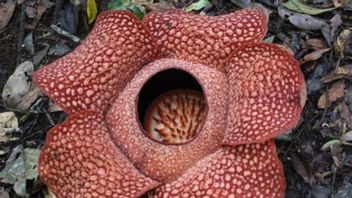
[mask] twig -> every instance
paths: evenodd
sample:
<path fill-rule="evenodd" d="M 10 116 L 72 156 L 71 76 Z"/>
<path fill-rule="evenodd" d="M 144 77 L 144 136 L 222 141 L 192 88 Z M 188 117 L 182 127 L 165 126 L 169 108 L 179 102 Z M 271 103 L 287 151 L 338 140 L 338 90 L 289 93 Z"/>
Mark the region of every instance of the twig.
<path fill-rule="evenodd" d="M 55 25 L 51 25 L 50 27 L 57 33 L 63 36 L 68 38 L 77 43 L 80 42 L 80 38 L 76 36 L 71 34 L 66 31 Z"/>

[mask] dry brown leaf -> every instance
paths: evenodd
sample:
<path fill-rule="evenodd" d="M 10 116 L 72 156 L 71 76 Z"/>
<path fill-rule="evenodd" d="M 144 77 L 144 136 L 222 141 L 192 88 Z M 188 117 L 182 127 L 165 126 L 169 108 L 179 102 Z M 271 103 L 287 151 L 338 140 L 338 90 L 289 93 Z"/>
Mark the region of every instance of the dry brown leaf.
<path fill-rule="evenodd" d="M 318 59 L 326 52 L 330 51 L 330 48 L 325 48 L 323 49 L 318 49 L 304 56 L 302 63 L 302 64 L 309 61 L 314 61 Z"/>
<path fill-rule="evenodd" d="M 4 28 L 7 25 L 11 18 L 15 9 L 16 4 L 16 0 L 8 0 L 7 2 L 1 5 L 0 3 L 0 30 Z"/>
<path fill-rule="evenodd" d="M 331 103 L 335 101 L 339 98 L 344 96 L 345 83 L 344 80 L 341 80 L 333 84 L 329 90 L 320 96 L 318 103 L 318 108 L 324 108 L 328 107 Z"/>
<path fill-rule="evenodd" d="M 349 48 L 349 46 L 352 46 L 352 30 L 350 29 L 344 29 L 338 36 L 336 42 L 334 42 L 334 46 L 336 51 L 343 57 L 344 55 L 344 51 L 348 49 L 346 48 Z"/>
<path fill-rule="evenodd" d="M 306 48 L 315 49 L 315 50 L 320 49 L 326 48 L 326 46 L 323 40 L 316 38 L 311 38 L 313 39 L 309 39 L 305 41 L 306 47 Z"/>
<path fill-rule="evenodd" d="M 322 78 L 321 77 L 322 82 L 326 83 L 329 82 L 340 79 L 345 78 L 351 78 L 352 76 L 352 65 L 345 65 L 347 66 L 342 66 L 335 68 L 337 69 L 333 71 L 328 74 Z"/>

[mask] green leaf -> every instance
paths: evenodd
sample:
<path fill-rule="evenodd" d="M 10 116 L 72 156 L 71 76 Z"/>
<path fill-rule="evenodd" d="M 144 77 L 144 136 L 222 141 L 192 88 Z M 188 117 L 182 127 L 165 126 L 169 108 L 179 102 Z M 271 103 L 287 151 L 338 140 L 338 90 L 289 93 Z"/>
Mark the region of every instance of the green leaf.
<path fill-rule="evenodd" d="M 87 0 L 87 11 L 88 23 L 91 24 L 95 19 L 97 15 L 97 5 L 95 0 Z"/>
<path fill-rule="evenodd" d="M 210 4 L 211 3 L 207 0 L 200 0 L 197 2 L 193 3 L 189 6 L 186 8 L 185 9 L 186 12 L 189 12 L 193 10 L 200 10 L 204 8 Z"/>
<path fill-rule="evenodd" d="M 143 19 L 145 14 L 144 13 L 137 5 L 133 4 L 132 3 L 129 7 L 129 11 L 130 9 L 134 15 L 138 17 L 138 18 L 142 20 Z"/>
<path fill-rule="evenodd" d="M 130 1 L 128 0 L 111 0 L 111 2 L 109 2 L 108 7 L 108 9 L 113 10 L 123 10 L 127 9 L 130 4 Z"/>
<path fill-rule="evenodd" d="M 331 11 L 337 8 L 331 8 L 321 9 L 309 6 L 302 3 L 298 0 L 290 0 L 285 3 L 284 3 L 281 5 L 288 9 L 294 11 L 310 15 L 317 15 L 322 13 Z"/>
<path fill-rule="evenodd" d="M 272 35 L 272 36 L 265 38 L 263 41 L 267 43 L 273 43 L 274 39 L 275 39 L 275 35 Z"/>
<path fill-rule="evenodd" d="M 135 4 L 130 2 L 130 0 L 113 0 L 108 4 L 108 8 L 114 10 L 129 10 L 136 16 L 140 19 L 142 20 L 145 14 L 139 6 Z"/>

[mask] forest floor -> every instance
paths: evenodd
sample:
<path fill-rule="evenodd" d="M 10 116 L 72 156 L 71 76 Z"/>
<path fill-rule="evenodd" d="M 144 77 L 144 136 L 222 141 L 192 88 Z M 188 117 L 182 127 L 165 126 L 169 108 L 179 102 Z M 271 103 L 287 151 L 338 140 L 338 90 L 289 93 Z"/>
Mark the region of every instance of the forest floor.
<path fill-rule="evenodd" d="M 270 15 L 268 32 L 264 41 L 281 44 L 290 49 L 301 63 L 307 86 L 308 98 L 298 126 L 290 131 L 276 138 L 277 150 L 284 167 L 286 178 L 286 197 L 293 198 L 313 197 L 318 198 L 343 198 L 352 197 L 352 58 L 352 0 L 313 0 L 278 2 L 270 0 L 259 0 L 255 2 L 267 7 Z M 53 31 L 51 25 L 61 23 L 60 27 L 81 39 L 87 35 L 92 27 L 87 21 L 86 9 L 84 4 L 75 7 L 68 1 L 28 0 L 0 0 L 0 93 L 11 75 L 19 65 L 27 60 L 31 60 L 36 68 L 60 57 L 74 49 L 79 44 L 69 38 L 61 36 Z M 25 103 L 21 103 L 21 99 L 13 98 L 15 105 L 11 108 L 0 98 L 0 149 L 0 170 L 20 172 L 18 177 L 6 175 L 7 180 L 0 180 L 0 197 L 50 197 L 41 181 L 37 179 L 36 164 L 26 159 L 32 157 L 35 162 L 49 129 L 66 119 L 66 113 L 55 111 L 55 107 L 48 98 L 38 93 L 36 89 L 30 86 L 30 69 L 27 71 L 24 82 L 19 82 L 30 88 L 32 95 L 27 97 Z M 230 1 L 214 0 L 210 2 L 201 1 L 197 5 L 202 13 L 208 15 L 219 15 L 234 11 L 247 4 L 249 0 L 234 0 Z M 133 1 L 139 6 L 144 5 L 146 10 L 167 7 L 148 0 Z M 194 2 L 190 0 L 168 0 L 167 4 L 180 8 L 188 7 Z M 4 112 L 15 112 L 11 120 L 4 124 Z M 98 1 L 98 11 L 106 10 L 108 1 Z M 1 25 L 6 22 L 6 17 L 11 17 L 2 29 Z M 78 20 L 69 20 L 70 16 Z"/>

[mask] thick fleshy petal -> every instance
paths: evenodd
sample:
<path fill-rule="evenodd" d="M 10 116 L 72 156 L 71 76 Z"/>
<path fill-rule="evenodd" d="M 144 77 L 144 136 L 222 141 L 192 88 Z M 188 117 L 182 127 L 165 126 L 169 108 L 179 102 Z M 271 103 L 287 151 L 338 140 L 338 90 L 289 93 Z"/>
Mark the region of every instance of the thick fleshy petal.
<path fill-rule="evenodd" d="M 175 181 L 158 188 L 154 193 L 152 197 L 195 197 L 199 198 L 203 197 L 252 198 L 280 198 L 284 197 L 285 183 L 282 166 L 276 155 L 275 146 L 274 142 L 271 140 L 264 143 L 241 145 L 234 147 L 225 147 L 200 161 L 190 169 L 181 177 Z"/>
<path fill-rule="evenodd" d="M 227 82 L 226 77 L 223 73 L 211 68 L 198 64 L 193 64 L 188 62 L 170 59 L 161 59 L 146 66 L 139 72 L 126 87 L 120 95 L 112 107 L 111 111 L 107 115 L 107 123 L 112 132 L 112 140 L 119 146 L 122 151 L 134 164 L 141 172 L 154 179 L 159 181 L 168 182 L 175 179 L 200 159 L 209 154 L 219 149 L 223 138 L 226 121 L 227 99 Z M 194 77 L 202 87 L 207 103 L 207 110 L 206 118 L 197 135 L 193 140 L 183 144 L 172 145 L 158 142 L 147 136 L 147 132 L 143 129 L 137 114 L 138 100 L 145 100 L 140 96 L 141 90 L 148 80 L 160 73 L 170 69 L 186 72 Z M 185 79 L 174 79 L 170 84 L 163 82 L 159 83 L 165 87 L 172 86 L 178 86 Z M 150 92 L 155 92 L 155 89 L 151 89 Z M 173 72 L 171 77 L 175 76 Z"/>
<path fill-rule="evenodd" d="M 127 11 L 107 11 L 100 14 L 93 29 L 82 43 L 74 51 L 39 70 L 34 73 L 34 80 L 65 112 L 70 113 L 76 112 L 82 110 L 104 111 L 113 99 L 118 95 L 119 91 L 123 89 L 126 84 L 143 65 L 154 59 L 157 54 L 155 43 L 152 37 L 137 18 Z"/>
<path fill-rule="evenodd" d="M 161 50 L 163 56 L 175 57 L 175 58 L 204 64 L 223 71 L 226 59 L 235 48 L 239 47 L 242 43 L 249 42 L 256 42 L 262 40 L 267 30 L 267 17 L 263 7 L 257 7 L 245 9 L 229 14 L 220 16 L 205 16 L 195 15 L 179 11 L 153 12 L 147 15 L 143 21 L 146 26 L 150 29 L 155 38 L 157 38 L 157 43 Z"/>
<path fill-rule="evenodd" d="M 226 67 L 229 79 L 230 91 L 228 122 L 226 133 L 223 143 L 227 145 L 233 145 L 264 141 L 286 131 L 296 125 L 305 102 L 305 87 L 304 78 L 298 62 L 285 50 L 273 44 L 259 43 L 253 43 L 242 46 L 231 55 L 227 68 Z"/>
<path fill-rule="evenodd" d="M 156 187 L 159 183 L 141 174 L 128 160 L 113 143 L 110 138 L 108 130 L 104 125 L 101 116 L 97 116 L 94 112 L 84 111 L 72 115 L 62 124 L 55 127 L 49 132 L 39 160 L 39 173 L 41 178 L 48 186 L 51 191 L 60 198 L 77 197 L 104 197 L 108 198 L 115 197 L 136 197 L 141 195 L 147 191 Z"/>

